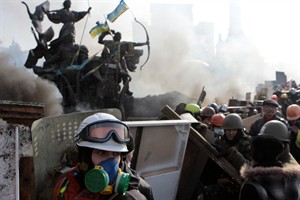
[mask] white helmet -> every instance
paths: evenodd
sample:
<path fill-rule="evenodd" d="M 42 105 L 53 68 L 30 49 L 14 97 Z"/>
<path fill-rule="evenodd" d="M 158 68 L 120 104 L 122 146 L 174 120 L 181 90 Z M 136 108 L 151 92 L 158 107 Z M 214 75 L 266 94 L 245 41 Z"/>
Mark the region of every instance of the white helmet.
<path fill-rule="evenodd" d="M 129 140 L 129 130 L 128 126 L 119 120 L 111 114 L 103 113 L 96 113 L 84 119 L 81 123 L 75 136 L 74 137 L 74 141 L 78 146 L 83 147 L 87 147 L 101 150 L 117 152 L 129 152 L 126 145 Z"/>

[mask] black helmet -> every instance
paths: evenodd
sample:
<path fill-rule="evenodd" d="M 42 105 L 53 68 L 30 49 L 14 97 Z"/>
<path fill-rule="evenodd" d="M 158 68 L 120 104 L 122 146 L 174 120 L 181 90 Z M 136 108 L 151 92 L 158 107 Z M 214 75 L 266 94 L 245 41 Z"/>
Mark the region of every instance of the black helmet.
<path fill-rule="evenodd" d="M 213 108 L 215 111 L 215 113 L 218 113 L 219 111 L 219 105 L 218 107 L 217 103 L 211 103 L 209 106 Z"/>

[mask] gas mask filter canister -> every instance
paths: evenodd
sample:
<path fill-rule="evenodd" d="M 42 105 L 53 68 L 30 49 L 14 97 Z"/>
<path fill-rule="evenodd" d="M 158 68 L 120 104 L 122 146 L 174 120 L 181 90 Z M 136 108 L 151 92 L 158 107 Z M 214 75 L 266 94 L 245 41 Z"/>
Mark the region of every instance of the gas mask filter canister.
<path fill-rule="evenodd" d="M 89 170 L 85 176 L 85 182 L 86 188 L 90 191 L 95 193 L 99 192 L 104 195 L 107 195 L 112 194 L 113 191 L 122 195 L 124 195 L 128 188 L 128 186 L 130 179 L 130 175 L 127 173 L 122 172 L 114 158 L 110 158 L 104 161 L 103 161 L 93 168 L 94 169 Z"/>

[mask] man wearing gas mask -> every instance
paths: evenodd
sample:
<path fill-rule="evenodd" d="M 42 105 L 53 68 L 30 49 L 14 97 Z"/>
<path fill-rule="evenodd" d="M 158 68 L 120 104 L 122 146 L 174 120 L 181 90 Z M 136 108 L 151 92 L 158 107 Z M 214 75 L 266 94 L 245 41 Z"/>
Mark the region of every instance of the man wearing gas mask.
<path fill-rule="evenodd" d="M 85 200 L 89 199 L 100 200 L 112 199 L 117 200 L 152 200 L 153 196 L 151 186 L 144 180 L 140 177 L 125 163 L 125 159 L 123 159 L 128 151 L 127 144 L 132 143 L 129 130 L 126 124 L 117 119 L 112 115 L 105 113 L 96 113 L 84 119 L 81 123 L 74 139 L 78 149 L 78 164 L 69 171 L 63 174 L 58 180 L 53 191 L 53 199 L 75 200 Z"/>

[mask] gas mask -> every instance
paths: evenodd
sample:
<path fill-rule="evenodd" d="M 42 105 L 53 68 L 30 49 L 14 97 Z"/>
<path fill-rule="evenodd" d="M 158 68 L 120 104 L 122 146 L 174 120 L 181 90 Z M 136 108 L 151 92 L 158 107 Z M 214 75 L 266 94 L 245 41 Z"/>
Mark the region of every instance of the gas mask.
<path fill-rule="evenodd" d="M 216 137 L 220 137 L 224 135 L 224 130 L 223 129 L 218 127 L 214 127 L 213 131 L 215 136 Z"/>
<path fill-rule="evenodd" d="M 127 190 L 130 179 L 130 174 L 122 172 L 114 158 L 110 158 L 101 162 L 96 166 L 92 169 L 87 172 L 85 176 L 85 185 L 88 190 L 95 193 L 98 192 L 103 195 L 107 195 L 111 194 L 115 192 L 119 194 L 124 195 Z"/>

